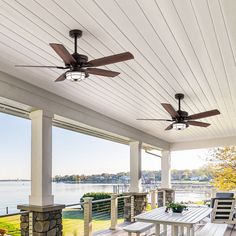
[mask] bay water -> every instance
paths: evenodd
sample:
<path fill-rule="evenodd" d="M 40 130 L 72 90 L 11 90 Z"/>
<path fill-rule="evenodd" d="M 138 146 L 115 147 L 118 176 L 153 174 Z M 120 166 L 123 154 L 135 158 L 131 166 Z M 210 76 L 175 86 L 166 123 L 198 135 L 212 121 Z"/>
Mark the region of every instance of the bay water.
<path fill-rule="evenodd" d="M 80 198 L 82 197 L 84 193 L 91 192 L 108 192 L 112 193 L 114 184 L 92 184 L 70 183 L 53 183 L 53 192 L 55 203 L 62 204 L 71 204 L 80 202 Z M 19 204 L 27 204 L 30 193 L 30 181 L 0 181 L 0 215 L 6 214 L 6 207 L 8 207 L 9 214 L 17 211 L 16 206 Z M 190 201 L 195 202 L 204 200 L 210 197 L 204 192 L 193 191 L 189 191 L 183 190 L 185 191 L 176 191 L 176 202 L 185 201 L 183 202 Z"/>

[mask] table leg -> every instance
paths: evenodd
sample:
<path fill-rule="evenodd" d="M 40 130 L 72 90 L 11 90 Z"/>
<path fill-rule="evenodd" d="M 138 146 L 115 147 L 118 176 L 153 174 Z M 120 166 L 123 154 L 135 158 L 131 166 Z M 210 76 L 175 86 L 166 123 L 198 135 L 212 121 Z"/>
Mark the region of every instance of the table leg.
<path fill-rule="evenodd" d="M 155 232 L 156 236 L 160 236 L 160 224 L 156 223 L 158 224 L 155 224 Z"/>
<path fill-rule="evenodd" d="M 190 232 L 191 230 L 191 236 L 194 236 L 195 234 L 194 227 L 191 227 Z"/>
<path fill-rule="evenodd" d="M 164 224 L 163 227 L 163 236 L 167 236 L 167 225 Z"/>
<path fill-rule="evenodd" d="M 180 236 L 184 236 L 184 226 L 180 226 Z"/>
<path fill-rule="evenodd" d="M 190 236 L 190 227 L 187 227 L 187 236 Z"/>
<path fill-rule="evenodd" d="M 174 236 L 178 236 L 178 226 L 174 225 L 170 226 L 172 227 L 172 235 Z"/>

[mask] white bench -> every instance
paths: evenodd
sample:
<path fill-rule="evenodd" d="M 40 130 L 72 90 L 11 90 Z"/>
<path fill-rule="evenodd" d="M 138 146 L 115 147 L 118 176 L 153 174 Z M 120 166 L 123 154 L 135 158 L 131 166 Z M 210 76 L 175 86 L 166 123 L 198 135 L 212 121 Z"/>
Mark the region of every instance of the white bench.
<path fill-rule="evenodd" d="M 141 235 L 140 234 L 145 232 L 151 229 L 154 225 L 155 224 L 150 223 L 140 222 L 137 222 L 133 223 L 123 228 L 124 231 L 128 232 L 128 235 L 131 236 L 132 233 L 136 233 L 137 236 Z"/>
<path fill-rule="evenodd" d="M 227 228 L 227 224 L 219 224 L 211 223 L 207 223 L 200 231 L 196 233 L 196 236 L 223 236 Z"/>

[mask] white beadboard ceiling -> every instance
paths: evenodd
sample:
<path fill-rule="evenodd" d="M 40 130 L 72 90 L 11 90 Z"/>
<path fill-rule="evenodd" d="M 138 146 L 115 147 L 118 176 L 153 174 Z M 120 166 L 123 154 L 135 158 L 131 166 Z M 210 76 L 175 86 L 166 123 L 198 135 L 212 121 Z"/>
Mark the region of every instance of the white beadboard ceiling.
<path fill-rule="evenodd" d="M 230 0 L 85 0 L 0 0 L 0 70 L 76 102 L 108 116 L 170 142 L 174 142 L 205 139 L 210 138 L 236 136 L 236 36 L 236 0 Z M 107 68 L 121 72 L 118 77 L 110 78 L 91 76 L 83 82 L 75 83 L 68 81 L 57 83 L 53 82 L 61 74 L 61 70 L 28 68 L 15 68 L 14 64 L 53 65 L 63 65 L 62 61 L 49 46 L 50 41 L 64 44 L 68 50 L 73 51 L 73 41 L 68 35 L 69 30 L 76 28 L 83 30 L 83 36 L 78 43 L 78 51 L 92 59 L 126 51 L 130 51 L 135 56 L 134 60 L 107 66 Z M 169 123 L 165 122 L 137 121 L 136 118 L 170 118 L 159 103 L 169 102 L 177 109 L 177 101 L 173 98 L 176 92 L 185 93 L 185 99 L 182 106 L 189 114 L 201 112 L 213 109 L 219 109 L 222 115 L 200 120 L 213 124 L 207 128 L 191 127 L 181 132 L 173 130 L 169 131 L 163 131 Z"/>

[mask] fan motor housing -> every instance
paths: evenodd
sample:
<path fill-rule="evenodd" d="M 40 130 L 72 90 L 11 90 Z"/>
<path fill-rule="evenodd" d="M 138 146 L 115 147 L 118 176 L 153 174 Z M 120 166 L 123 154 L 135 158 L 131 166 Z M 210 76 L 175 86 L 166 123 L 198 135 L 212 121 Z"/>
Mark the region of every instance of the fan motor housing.
<path fill-rule="evenodd" d="M 77 53 L 73 53 L 72 55 L 77 62 L 78 64 L 82 64 L 87 63 L 88 59 L 89 58 L 85 55 Z"/>
<path fill-rule="evenodd" d="M 180 117 L 177 117 L 178 122 L 179 121 L 183 121 L 188 117 L 188 113 L 185 111 L 178 110 L 177 113 L 178 113 Z"/>

